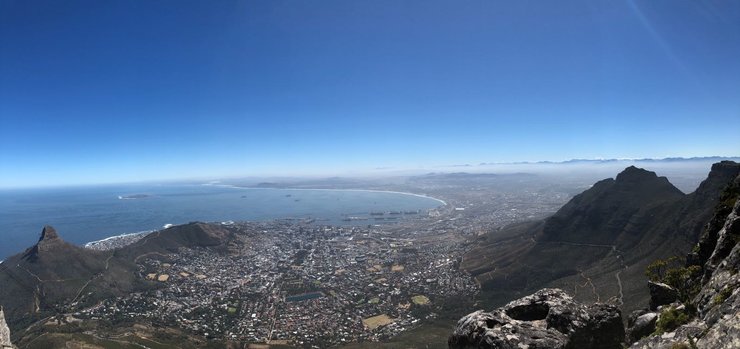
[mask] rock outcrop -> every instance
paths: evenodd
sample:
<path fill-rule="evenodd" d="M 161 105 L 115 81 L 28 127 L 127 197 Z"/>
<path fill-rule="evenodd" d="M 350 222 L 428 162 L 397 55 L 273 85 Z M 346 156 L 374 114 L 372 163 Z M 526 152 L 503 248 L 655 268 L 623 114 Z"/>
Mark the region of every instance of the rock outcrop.
<path fill-rule="evenodd" d="M 41 255 L 48 254 L 54 254 L 63 249 L 69 249 L 72 245 L 65 242 L 58 234 L 52 226 L 47 225 L 43 227 L 39 240 L 36 245 L 27 250 L 24 255 L 24 259 L 31 261 L 35 261 L 39 259 Z"/>
<path fill-rule="evenodd" d="M 648 286 L 650 294 L 650 299 L 649 304 L 650 310 L 656 310 L 658 306 L 670 304 L 674 302 L 678 299 L 678 294 L 677 290 L 666 284 L 652 281 L 648 281 Z"/>
<path fill-rule="evenodd" d="M 715 216 L 707 226 L 705 231 L 696 247 L 688 259 L 689 263 L 702 268 L 702 275 L 693 283 L 699 287 L 698 294 L 685 305 L 676 303 L 659 308 L 658 322 L 664 317 L 673 317 L 670 313 L 673 309 L 696 308 L 696 316 L 688 320 L 688 323 L 679 326 L 673 331 L 646 337 L 633 344 L 630 348 L 649 349 L 685 347 L 690 348 L 740 348 L 740 272 L 740 199 L 740 175 L 735 180 L 725 191 L 715 212 Z"/>
<path fill-rule="evenodd" d="M 10 340 L 10 331 L 5 321 L 4 313 L 2 307 L 0 307 L 0 349 L 15 348 L 12 344 Z"/>
<path fill-rule="evenodd" d="M 658 314 L 654 312 L 649 312 L 638 316 L 633 322 L 629 323 L 630 329 L 628 333 L 628 338 L 630 342 L 634 342 L 653 333 L 655 331 Z"/>
<path fill-rule="evenodd" d="M 560 289 L 543 289 L 531 295 L 511 302 L 503 307 L 490 312 L 477 311 L 464 317 L 459 321 L 455 330 L 448 340 L 449 348 L 526 348 L 530 349 L 547 348 L 605 348 L 620 348 L 624 338 L 624 331 L 621 314 L 617 307 L 605 304 L 584 305 L 577 302 L 570 296 Z"/>

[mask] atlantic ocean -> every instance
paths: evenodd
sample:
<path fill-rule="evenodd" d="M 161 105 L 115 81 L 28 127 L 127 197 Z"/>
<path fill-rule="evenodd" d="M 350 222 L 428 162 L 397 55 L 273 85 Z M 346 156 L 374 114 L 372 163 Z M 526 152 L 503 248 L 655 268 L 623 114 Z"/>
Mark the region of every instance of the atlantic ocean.
<path fill-rule="evenodd" d="M 315 220 L 321 224 L 348 224 L 347 217 L 367 216 L 371 212 L 424 212 L 445 204 L 441 200 L 408 193 L 360 190 L 290 189 L 241 188 L 211 185 L 132 185 L 0 190 L 0 260 L 22 251 L 35 243 L 43 225 L 53 225 L 67 241 L 82 245 L 86 243 L 117 235 L 159 229 L 168 224 L 179 224 L 195 221 L 219 222 L 228 221 L 264 221 L 278 219 Z M 368 220 L 352 224 L 374 224 L 373 219 Z"/>

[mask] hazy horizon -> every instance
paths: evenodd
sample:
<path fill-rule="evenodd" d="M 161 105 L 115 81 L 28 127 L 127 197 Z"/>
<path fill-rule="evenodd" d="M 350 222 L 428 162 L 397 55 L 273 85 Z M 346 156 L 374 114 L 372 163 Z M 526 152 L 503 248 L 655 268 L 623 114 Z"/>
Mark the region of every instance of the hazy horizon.
<path fill-rule="evenodd" d="M 299 183 L 310 186 L 310 183 L 323 183 L 335 179 L 382 181 L 395 178 L 403 178 L 433 174 L 452 174 L 456 173 L 508 175 L 513 174 L 530 174 L 544 176 L 563 176 L 595 181 L 614 177 L 628 166 L 634 166 L 655 172 L 659 176 L 667 176 L 675 186 L 685 192 L 690 192 L 705 177 L 713 163 L 723 160 L 739 161 L 740 156 L 709 156 L 690 158 L 675 157 L 659 159 L 646 158 L 642 159 L 572 159 L 560 161 L 529 161 L 502 163 L 488 163 L 445 165 L 422 167 L 388 167 L 369 169 L 358 171 L 314 173 L 301 174 L 297 173 L 285 173 L 258 175 L 220 175 L 197 177 L 180 177 L 156 178 L 128 181 L 57 183 L 11 186 L 0 182 L 0 190 L 60 188 L 127 185 L 210 184 L 235 184 L 251 186 L 266 182 L 288 185 Z"/>

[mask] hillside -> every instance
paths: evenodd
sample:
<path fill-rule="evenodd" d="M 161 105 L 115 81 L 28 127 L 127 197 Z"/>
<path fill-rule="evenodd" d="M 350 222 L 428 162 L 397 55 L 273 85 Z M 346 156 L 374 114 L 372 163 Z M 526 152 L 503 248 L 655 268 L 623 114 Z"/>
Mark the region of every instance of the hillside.
<path fill-rule="evenodd" d="M 222 225 L 202 223 L 200 222 L 192 222 L 187 224 L 175 226 L 152 233 L 140 240 L 119 250 L 119 254 L 130 260 L 134 260 L 146 254 L 151 255 L 175 253 L 182 247 L 208 247 L 223 251 L 228 250 L 229 246 L 235 242 L 233 233 Z"/>
<path fill-rule="evenodd" d="M 740 173 L 740 164 L 725 161 L 713 165 L 710 173 L 695 192 L 684 195 L 663 177 L 658 177 L 655 173 L 631 166 L 617 175 L 615 179 L 604 179 L 575 197 L 552 216 L 544 220 L 519 224 L 489 233 L 481 238 L 478 246 L 465 255 L 461 267 L 472 273 L 482 286 L 484 301 L 489 305 L 497 306 L 543 287 L 558 287 L 566 290 L 582 301 L 610 301 L 628 310 L 639 308 L 646 304 L 648 297 L 647 291 L 643 286 L 645 281 L 644 270 L 648 263 L 658 258 L 687 252 L 696 241 L 704 225 L 709 221 L 722 189 Z"/>
<path fill-rule="evenodd" d="M 135 261 L 143 256 L 156 256 L 176 252 L 181 247 L 202 247 L 225 248 L 232 239 L 232 233 L 222 226 L 195 222 L 162 230 L 151 234 L 136 243 L 117 250 L 101 252 L 82 248 L 64 241 L 52 226 L 43 227 L 38 243 L 21 253 L 8 258 L 0 266 L 0 304 L 5 310 L 8 323 L 12 330 L 27 327 L 34 322 L 57 314 L 63 314 L 77 307 L 92 304 L 99 300 L 157 286 L 137 276 L 138 270 Z"/>

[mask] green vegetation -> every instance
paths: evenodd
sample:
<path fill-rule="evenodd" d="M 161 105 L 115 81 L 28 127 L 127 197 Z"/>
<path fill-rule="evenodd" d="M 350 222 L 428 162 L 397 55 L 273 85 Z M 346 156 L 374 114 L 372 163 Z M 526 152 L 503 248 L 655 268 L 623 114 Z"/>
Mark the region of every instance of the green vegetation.
<path fill-rule="evenodd" d="M 674 256 L 666 259 L 665 260 L 661 259 L 656 260 L 647 266 L 646 271 L 646 275 L 649 280 L 656 282 L 661 282 L 664 278 L 669 265 L 670 264 L 674 264 L 679 258 Z"/>
<path fill-rule="evenodd" d="M 417 305 L 426 305 L 430 303 L 430 302 L 429 298 L 423 295 L 417 295 L 412 297 L 412 302 Z"/>
<path fill-rule="evenodd" d="M 691 318 L 690 314 L 686 309 L 682 310 L 672 307 L 670 307 L 662 312 L 659 317 L 656 323 L 656 327 L 655 334 L 659 335 L 666 332 L 670 332 L 674 330 L 680 326 L 689 322 Z"/>
<path fill-rule="evenodd" d="M 722 303 L 731 296 L 734 291 L 735 287 L 733 286 L 727 286 L 721 290 L 713 299 L 713 303 L 714 305 L 718 305 Z"/>
<path fill-rule="evenodd" d="M 720 196 L 720 202 L 717 209 L 724 213 L 725 211 L 729 214 L 732 209 L 740 196 L 740 184 L 733 182 L 731 182 L 722 192 Z"/>
<path fill-rule="evenodd" d="M 701 275 L 702 270 L 700 266 L 695 265 L 686 267 L 682 266 L 684 263 L 676 256 L 665 259 L 659 259 L 647 266 L 646 275 L 650 281 L 665 283 L 678 291 L 680 301 L 685 304 L 690 305 L 691 300 L 699 293 L 701 284 L 697 281 Z"/>

